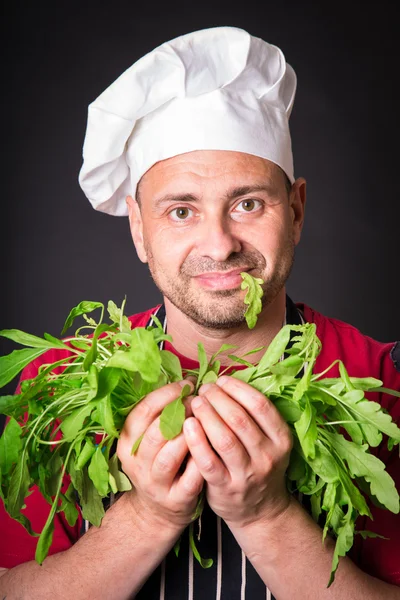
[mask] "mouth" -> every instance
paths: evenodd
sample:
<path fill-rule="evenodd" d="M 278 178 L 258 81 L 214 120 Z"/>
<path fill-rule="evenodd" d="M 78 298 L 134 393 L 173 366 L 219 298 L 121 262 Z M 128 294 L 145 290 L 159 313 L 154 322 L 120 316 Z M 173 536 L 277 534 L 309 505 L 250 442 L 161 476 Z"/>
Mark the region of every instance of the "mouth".
<path fill-rule="evenodd" d="M 241 268 L 223 272 L 208 272 L 195 276 L 194 278 L 199 285 L 204 289 L 215 290 L 229 290 L 239 288 L 243 280 L 240 273 L 251 271 L 247 268 Z"/>

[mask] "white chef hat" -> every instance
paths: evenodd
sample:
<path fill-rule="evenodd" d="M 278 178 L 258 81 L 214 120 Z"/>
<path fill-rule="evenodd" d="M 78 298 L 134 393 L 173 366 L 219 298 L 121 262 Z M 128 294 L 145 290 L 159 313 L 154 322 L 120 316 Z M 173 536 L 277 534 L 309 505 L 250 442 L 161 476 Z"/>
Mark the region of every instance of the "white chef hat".
<path fill-rule="evenodd" d="M 230 27 L 215 27 L 184 35 L 163 44 L 134 63 L 89 106 L 87 127 L 83 150 L 83 163 L 79 176 L 79 184 L 95 209 L 117 216 L 127 216 L 126 196 L 135 195 L 138 182 L 144 173 L 158 161 L 195 150 L 226 150 L 243 152 L 265 158 L 279 165 L 287 175 L 290 181 L 294 182 L 291 142 L 288 122 L 296 91 L 296 76 L 279 48 L 251 35 L 242 29 Z"/>

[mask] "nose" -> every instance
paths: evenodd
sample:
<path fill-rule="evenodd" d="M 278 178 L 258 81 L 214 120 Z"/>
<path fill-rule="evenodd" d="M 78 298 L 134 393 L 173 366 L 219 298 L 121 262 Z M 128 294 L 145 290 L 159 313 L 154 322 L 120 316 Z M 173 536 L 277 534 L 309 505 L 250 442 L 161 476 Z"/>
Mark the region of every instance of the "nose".
<path fill-rule="evenodd" d="M 233 253 L 240 252 L 242 248 L 241 242 L 228 225 L 225 220 L 215 219 L 205 221 L 202 226 L 198 240 L 197 247 L 201 256 L 207 257 L 217 262 L 225 261 Z"/>

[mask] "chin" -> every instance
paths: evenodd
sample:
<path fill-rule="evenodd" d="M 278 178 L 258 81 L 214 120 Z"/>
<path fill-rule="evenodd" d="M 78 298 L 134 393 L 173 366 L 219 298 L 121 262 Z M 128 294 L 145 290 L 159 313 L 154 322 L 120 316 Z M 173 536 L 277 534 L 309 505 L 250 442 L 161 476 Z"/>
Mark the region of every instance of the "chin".
<path fill-rule="evenodd" d="M 229 290 L 213 294 L 214 299 L 204 306 L 197 303 L 191 302 L 187 297 L 183 303 L 182 298 L 178 299 L 170 296 L 168 299 L 178 310 L 195 323 L 202 327 L 215 330 L 231 329 L 241 327 L 245 321 L 244 313 L 246 309 L 241 298 L 238 301 L 237 296 L 230 306 L 226 306 L 227 298 L 231 298 L 238 295 Z"/>

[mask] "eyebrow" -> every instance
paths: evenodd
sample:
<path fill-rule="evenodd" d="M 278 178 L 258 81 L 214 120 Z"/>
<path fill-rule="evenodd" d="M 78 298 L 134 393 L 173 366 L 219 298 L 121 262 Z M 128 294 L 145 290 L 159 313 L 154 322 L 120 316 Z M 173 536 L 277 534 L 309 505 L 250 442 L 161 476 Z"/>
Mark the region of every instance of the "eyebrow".
<path fill-rule="evenodd" d="M 224 200 L 233 200 L 241 196 L 247 195 L 256 192 L 262 192 L 266 193 L 270 196 L 276 196 L 277 192 L 277 188 L 271 184 L 263 183 L 265 184 L 247 185 L 235 187 L 228 191 L 224 196 Z M 199 198 L 193 194 L 187 193 L 181 194 L 167 194 L 155 200 L 154 205 L 157 208 L 165 204 L 173 202 L 189 202 L 194 203 L 199 202 Z"/>

